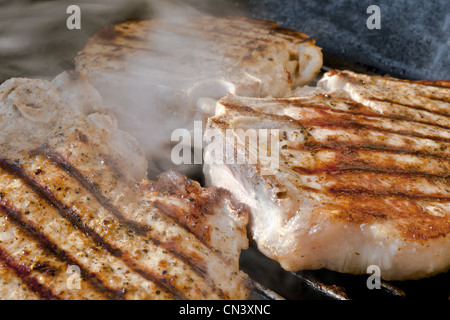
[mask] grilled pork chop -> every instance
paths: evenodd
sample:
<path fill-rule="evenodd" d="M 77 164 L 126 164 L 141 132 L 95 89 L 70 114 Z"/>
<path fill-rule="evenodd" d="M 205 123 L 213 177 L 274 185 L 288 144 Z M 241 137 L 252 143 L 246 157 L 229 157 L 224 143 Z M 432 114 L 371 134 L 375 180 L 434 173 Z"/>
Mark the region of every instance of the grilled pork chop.
<path fill-rule="evenodd" d="M 90 82 L 99 90 L 109 111 L 113 112 L 119 120 L 120 127 L 134 135 L 143 147 L 150 162 L 151 172 L 175 167 L 170 158 L 170 151 L 173 146 L 171 135 L 174 130 L 180 128 L 192 129 L 194 120 L 201 120 L 213 115 L 216 100 L 231 92 L 244 96 L 261 97 L 267 96 L 282 97 L 291 93 L 291 88 L 311 82 L 322 66 L 321 49 L 314 45 L 314 39 L 302 33 L 278 27 L 275 23 L 240 17 L 223 18 L 202 16 L 193 18 L 175 19 L 158 19 L 142 21 L 130 21 L 107 26 L 92 37 L 75 59 L 76 70 L 87 74 Z M 177 166 L 176 169 L 189 171 L 192 167 Z"/>
<path fill-rule="evenodd" d="M 244 299 L 250 295 L 248 277 L 238 269 L 239 250 L 247 247 L 246 227 L 247 213 L 245 207 L 236 204 L 228 191 L 218 188 L 204 189 L 197 183 L 174 171 L 163 173 L 157 181 L 146 180 L 145 158 L 134 138 L 118 129 L 113 119 L 97 110 L 101 104 L 101 98 L 90 85 L 74 73 L 64 73 L 52 82 L 19 78 L 10 79 L 0 86 L 0 272 L 0 298 L 5 299 Z"/>
<path fill-rule="evenodd" d="M 218 137 L 238 155 L 255 149 L 251 144 L 252 134 L 246 133 L 250 140 L 246 145 L 235 129 L 278 129 L 278 168 L 267 168 L 267 159 L 261 158 L 251 164 L 247 156 L 242 163 L 219 161 L 217 144 L 211 143 L 205 148 L 205 173 L 209 185 L 224 187 L 251 208 L 250 228 L 252 236 L 263 253 L 279 262 L 287 270 L 328 268 L 340 272 L 364 274 L 370 264 L 380 267 L 382 278 L 389 280 L 417 279 L 448 270 L 450 266 L 450 153 L 449 88 L 439 83 L 422 83 L 333 71 L 325 75 L 319 85 L 323 88 L 304 96 L 279 99 L 258 99 L 229 95 L 218 101 L 217 114 L 210 119 L 205 137 Z M 336 88 L 330 92 L 323 89 Z"/>

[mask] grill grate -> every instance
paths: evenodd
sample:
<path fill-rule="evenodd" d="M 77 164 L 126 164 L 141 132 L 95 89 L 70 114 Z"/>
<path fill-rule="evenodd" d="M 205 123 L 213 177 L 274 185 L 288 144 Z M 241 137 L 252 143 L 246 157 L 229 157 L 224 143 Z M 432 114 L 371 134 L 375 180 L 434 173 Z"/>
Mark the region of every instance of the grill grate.
<path fill-rule="evenodd" d="M 381 281 L 380 289 L 368 289 L 366 282 L 370 275 L 357 275 L 343 274 L 326 270 L 288 272 L 282 269 L 278 263 L 262 255 L 255 247 L 251 246 L 248 250 L 244 251 L 241 257 L 241 268 L 254 280 L 255 288 L 250 299 L 257 300 L 348 300 L 387 299 L 392 300 L 399 299 L 446 300 L 450 299 L 450 273 L 440 274 L 427 279 L 404 281 Z"/>

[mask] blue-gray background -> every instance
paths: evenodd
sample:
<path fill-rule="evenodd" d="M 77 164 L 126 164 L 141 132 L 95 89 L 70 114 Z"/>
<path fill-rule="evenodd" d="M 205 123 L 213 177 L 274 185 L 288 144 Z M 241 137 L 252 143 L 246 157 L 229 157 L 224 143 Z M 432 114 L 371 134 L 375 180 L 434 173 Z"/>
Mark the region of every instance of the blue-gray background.
<path fill-rule="evenodd" d="M 357 66 L 363 66 L 366 70 L 411 79 L 450 79 L 450 0 L 433 0 L 429 1 L 409 0 L 344 0 L 338 1 L 318 0 L 314 1 L 296 0 L 170 0 L 175 5 L 191 5 L 203 12 L 217 14 L 241 13 L 252 17 L 273 20 L 283 26 L 292 28 L 314 36 L 318 45 L 322 47 L 325 54 L 325 63 L 333 67 L 341 66 L 342 61 L 351 62 Z M 51 77 L 66 69 L 72 68 L 73 58 L 92 34 L 106 24 L 132 18 L 144 18 L 152 16 L 158 3 L 156 0 L 0 0 L 0 82 L 12 76 Z M 82 30 L 67 30 L 66 25 L 66 7 L 72 4 L 80 5 Z M 366 21 L 369 16 L 366 12 L 368 5 L 378 5 L 381 10 L 381 30 L 369 30 L 366 26 Z"/>

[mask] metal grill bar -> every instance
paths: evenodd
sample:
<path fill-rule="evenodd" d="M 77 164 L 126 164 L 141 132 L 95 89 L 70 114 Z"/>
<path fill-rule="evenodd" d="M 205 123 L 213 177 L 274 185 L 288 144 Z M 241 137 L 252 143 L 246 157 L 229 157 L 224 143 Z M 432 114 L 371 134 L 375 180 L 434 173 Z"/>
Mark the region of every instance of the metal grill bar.
<path fill-rule="evenodd" d="M 445 300 L 450 299 L 450 272 L 440 274 L 427 279 L 403 281 L 385 281 L 381 280 L 380 289 L 369 289 L 366 284 L 369 275 L 357 275 L 343 274 L 326 270 L 288 272 L 284 270 L 274 261 L 266 257 L 254 247 L 251 247 L 242 254 L 241 261 L 241 268 L 253 279 L 255 287 L 254 292 L 250 298 L 254 300 L 321 300 L 325 299 L 330 300 L 398 299 L 424 299 Z"/>
<path fill-rule="evenodd" d="M 262 299 L 267 300 L 286 300 L 286 299 L 277 293 L 267 288 L 258 282 L 257 281 L 253 281 L 253 290 L 252 295 L 249 299 L 258 300 Z"/>
<path fill-rule="evenodd" d="M 381 286 L 385 291 L 393 296 L 400 297 L 406 297 L 406 295 L 405 291 L 398 287 L 390 283 L 385 281 L 381 281 Z"/>
<path fill-rule="evenodd" d="M 306 282 L 310 287 L 317 291 L 322 293 L 328 297 L 335 300 L 349 300 L 349 298 L 345 292 L 345 289 L 339 286 L 335 285 L 328 285 L 319 280 L 313 275 L 310 273 L 300 271 L 298 272 L 291 273 L 298 277 L 302 280 Z"/>

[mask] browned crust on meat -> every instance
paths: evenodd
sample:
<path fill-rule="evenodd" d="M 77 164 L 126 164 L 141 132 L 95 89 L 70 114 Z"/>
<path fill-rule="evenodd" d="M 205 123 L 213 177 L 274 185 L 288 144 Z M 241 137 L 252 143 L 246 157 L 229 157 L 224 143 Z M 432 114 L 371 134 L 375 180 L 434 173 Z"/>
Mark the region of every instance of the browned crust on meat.
<path fill-rule="evenodd" d="M 158 46 L 152 44 L 152 34 L 174 33 L 178 36 L 185 36 L 189 39 L 197 39 L 202 43 L 207 40 L 209 49 L 216 54 L 232 60 L 232 66 L 238 63 L 241 70 L 258 64 L 261 57 L 270 61 L 274 59 L 270 50 L 277 46 L 287 51 L 287 44 L 299 44 L 308 42 L 314 45 L 315 39 L 301 32 L 278 26 L 275 22 L 250 18 L 241 16 L 216 17 L 208 16 L 194 18 L 185 24 L 179 25 L 158 19 L 148 20 L 130 20 L 115 24 L 110 24 L 100 30 L 89 39 L 83 49 L 75 58 L 77 70 L 105 69 L 116 68 L 121 69 L 126 68 L 126 58 L 143 54 L 150 54 L 162 56 L 172 56 L 172 52 L 159 52 Z M 291 84 L 295 75 L 285 69 L 287 82 Z M 289 52 L 289 60 L 298 61 L 298 52 Z M 110 61 L 118 62 L 110 65 Z M 101 58 L 97 57 L 101 51 Z"/>
<path fill-rule="evenodd" d="M 32 192 L 40 199 L 42 206 L 55 208 L 72 226 L 83 233 L 108 254 L 120 260 L 142 278 L 152 282 L 162 291 L 174 299 L 188 299 L 187 290 L 192 296 L 192 291 L 176 280 L 177 276 L 170 271 L 170 260 L 175 260 L 184 265 L 187 273 L 198 278 L 196 286 L 202 286 L 204 291 L 207 287 L 212 293 L 196 291 L 201 295 L 207 296 L 211 293 L 223 299 L 230 298 L 230 293 L 225 293 L 219 289 L 209 275 L 205 258 L 194 251 L 189 252 L 179 246 L 182 239 L 174 238 L 162 241 L 155 233 L 150 232 L 151 225 L 141 224 L 126 217 L 112 202 L 61 155 L 44 147 L 33 151 L 19 160 L 0 159 L 0 179 L 8 177 L 21 180 L 29 189 L 22 192 Z M 161 198 L 160 202 L 156 201 L 151 205 L 162 214 L 167 215 L 180 226 L 184 228 L 209 250 L 213 259 L 218 259 L 224 263 L 228 263 L 220 254 L 219 248 L 215 248 L 210 245 L 210 235 L 213 231 L 207 220 L 205 215 L 214 214 L 219 203 L 230 202 L 236 208 L 238 216 L 246 222 L 248 213 L 245 208 L 235 205 L 228 192 L 218 188 L 205 189 L 181 175 L 173 173 L 170 177 L 162 175 L 158 181 L 148 181 L 138 187 L 141 192 L 151 192 Z M 79 265 L 83 274 L 106 298 L 123 299 L 126 287 L 110 287 L 103 282 L 102 278 L 82 266 L 72 254 L 62 249 L 45 234 L 39 231 L 37 227 L 21 219 L 28 213 L 17 210 L 11 201 L 18 196 L 2 189 L 0 195 L 0 211 L 14 221 L 21 230 L 27 232 L 51 254 L 60 259 L 67 265 Z M 158 267 L 141 265 L 135 254 L 127 249 L 111 242 L 111 237 L 99 231 L 88 219 L 95 216 L 94 210 L 90 213 L 86 211 L 85 204 L 67 202 L 66 197 L 75 193 L 97 202 L 112 214 L 113 220 L 103 220 L 107 222 L 102 228 L 108 232 L 118 233 L 130 240 L 139 238 L 138 242 L 151 243 L 154 247 L 163 249 L 167 256 L 161 259 Z M 0 259 L 16 271 L 26 284 L 43 299 L 56 299 L 63 298 L 52 293 L 46 285 L 26 276 L 30 271 L 20 269 L 20 262 L 11 259 L 7 253 L 0 252 Z M 163 198 L 170 196 L 188 203 L 188 210 L 174 205 L 165 205 Z M 168 271 L 160 274 L 155 270 L 166 267 Z M 86 139 L 78 139 L 78 143 L 87 144 Z M 30 172 L 32 165 L 41 168 Z M 160 295 L 156 292 L 148 295 Z"/>
<path fill-rule="evenodd" d="M 299 184 L 299 189 L 311 192 L 323 193 L 335 199 L 334 204 L 321 204 L 319 212 L 334 212 L 331 218 L 357 224 L 380 222 L 393 224 L 395 229 L 407 240 L 424 240 L 446 237 L 450 232 L 449 212 L 434 215 L 425 209 L 425 205 L 437 205 L 447 209 L 450 202 L 450 148 L 449 113 L 442 111 L 437 111 L 428 106 L 422 107 L 408 103 L 401 104 L 397 101 L 383 100 L 392 105 L 392 111 L 381 114 L 362 104 L 336 94 L 318 94 L 307 97 L 257 100 L 243 99 L 230 95 L 219 100 L 224 111 L 209 120 L 209 127 L 221 130 L 232 128 L 234 116 L 267 121 L 283 132 L 296 130 L 303 139 L 295 143 L 282 140 L 280 163 L 299 175 L 319 180 L 322 190 Z M 425 111 L 442 119 L 439 125 L 430 118 L 419 120 L 413 113 L 418 111 Z M 365 86 L 364 82 L 338 71 L 333 71 L 329 74 L 345 75 L 354 85 Z M 309 161 L 302 163 L 294 161 L 297 152 Z M 423 96 L 444 103 L 448 103 L 446 98 Z M 289 107 L 295 115 L 287 115 L 283 112 Z M 415 82 L 411 85 L 429 85 L 428 82 Z M 445 82 L 436 82 L 443 91 Z M 319 157 L 325 153 L 332 158 Z M 261 178 L 268 183 L 269 176 Z M 402 82 L 407 86 L 411 82 Z"/>
<path fill-rule="evenodd" d="M 411 81 L 409 82 L 416 83 L 431 86 L 435 86 L 439 87 L 450 88 L 450 80 L 417 80 L 415 81 Z"/>
<path fill-rule="evenodd" d="M 175 206 L 168 205 L 162 202 L 155 201 L 154 206 L 164 214 L 172 218 L 184 228 L 196 235 L 196 237 L 209 246 L 212 230 L 212 226 L 207 223 L 206 216 L 214 213 L 214 208 L 221 203 L 226 203 L 232 207 L 236 214 L 237 218 L 242 220 L 247 223 L 249 214 L 248 209 L 245 205 L 236 203 L 232 200 L 231 193 L 223 188 L 211 187 L 206 189 L 201 187 L 198 182 L 190 180 L 186 177 L 181 175 L 177 175 L 176 179 L 170 179 L 165 175 L 161 175 L 157 181 L 147 181 L 140 187 L 163 196 L 174 196 L 183 200 L 189 205 L 189 210 L 181 210 Z"/>

